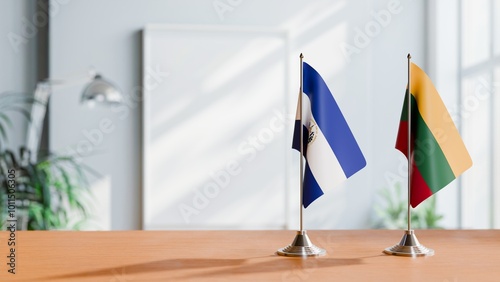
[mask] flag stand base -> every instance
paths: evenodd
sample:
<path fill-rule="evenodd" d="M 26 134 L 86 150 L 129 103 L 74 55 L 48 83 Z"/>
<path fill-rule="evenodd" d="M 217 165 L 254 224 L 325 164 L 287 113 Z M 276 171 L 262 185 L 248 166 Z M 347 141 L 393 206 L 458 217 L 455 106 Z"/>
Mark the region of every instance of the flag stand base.
<path fill-rule="evenodd" d="M 395 245 L 391 247 L 387 248 L 383 251 L 385 254 L 401 256 L 415 257 L 426 256 L 434 256 L 434 250 L 427 248 L 419 243 L 418 239 L 414 233 L 414 230 L 406 230 L 404 235 L 399 244 Z"/>
<path fill-rule="evenodd" d="M 326 254 L 326 251 L 314 245 L 309 238 L 305 230 L 297 231 L 297 235 L 296 235 L 294 240 L 291 244 L 286 247 L 282 248 L 277 251 L 277 254 L 283 256 L 301 257 L 318 256 L 322 256 Z"/>

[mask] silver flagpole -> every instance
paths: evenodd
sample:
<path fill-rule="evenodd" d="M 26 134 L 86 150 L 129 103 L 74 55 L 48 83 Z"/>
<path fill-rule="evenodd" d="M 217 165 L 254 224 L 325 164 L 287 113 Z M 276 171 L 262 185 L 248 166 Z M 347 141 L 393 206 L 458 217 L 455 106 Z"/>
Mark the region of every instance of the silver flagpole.
<path fill-rule="evenodd" d="M 411 209 L 410 205 L 411 195 L 411 188 L 412 162 L 411 147 L 412 141 L 411 143 L 412 138 L 411 131 L 412 120 L 411 107 L 411 69 L 410 64 L 411 66 L 411 56 L 409 52 L 407 56 L 408 64 L 408 94 L 407 103 L 408 111 L 407 109 L 408 129 L 408 147 L 407 151 L 408 157 L 407 156 L 408 164 L 408 192 L 407 215 L 407 222 L 408 224 L 407 231 L 411 231 Z"/>
<path fill-rule="evenodd" d="M 293 242 L 286 247 L 277 250 L 277 254 L 283 256 L 301 257 L 314 256 L 321 256 L 326 254 L 326 251 L 314 245 L 309 238 L 306 231 L 303 228 L 303 200 L 304 184 L 303 186 L 304 178 L 304 161 L 305 155 L 303 155 L 304 150 L 303 137 L 303 111 L 302 107 L 303 91 L 303 55 L 301 52 L 300 57 L 300 83 L 298 107 L 300 126 L 300 178 L 300 225 L 300 229 L 297 233 Z"/>
<path fill-rule="evenodd" d="M 303 162 L 305 155 L 303 155 L 304 150 L 303 137 L 303 99 L 302 95 L 303 91 L 303 55 L 301 52 L 300 57 L 300 78 L 299 101 L 299 107 L 300 129 L 300 201 L 299 205 L 300 211 L 300 232 L 304 231 L 303 226 L 303 191 L 304 171 L 304 166 Z"/>
<path fill-rule="evenodd" d="M 411 147 L 412 143 L 412 123 L 411 102 L 412 98 L 411 85 L 411 55 L 407 54 L 408 66 L 408 83 L 407 96 L 408 132 L 408 147 L 407 151 L 408 167 L 408 193 L 407 216 L 407 229 L 399 244 L 393 246 L 385 249 L 383 252 L 390 255 L 407 256 L 413 257 L 426 256 L 430 256 L 434 255 L 434 250 L 427 248 L 420 244 L 414 232 L 411 228 L 411 186 L 412 164 L 412 151 Z"/>

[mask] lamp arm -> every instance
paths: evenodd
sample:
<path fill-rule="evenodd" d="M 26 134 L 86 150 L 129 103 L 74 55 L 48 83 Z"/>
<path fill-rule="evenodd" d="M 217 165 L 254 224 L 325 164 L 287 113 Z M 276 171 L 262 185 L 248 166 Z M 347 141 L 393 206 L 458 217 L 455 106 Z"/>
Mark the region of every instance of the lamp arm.
<path fill-rule="evenodd" d="M 37 83 L 34 95 L 35 102 L 31 108 L 31 119 L 28 126 L 27 133 L 27 148 L 31 153 L 31 161 L 36 163 L 38 155 L 44 122 L 48 105 L 49 98 L 54 89 L 59 90 L 57 89 L 73 86 L 83 82 L 90 81 L 97 75 L 95 69 L 90 68 L 86 74 L 72 77 L 68 79 L 53 79 L 49 78 Z"/>
<path fill-rule="evenodd" d="M 34 98 L 36 102 L 32 105 L 31 110 L 31 119 L 28 126 L 27 133 L 27 142 L 26 146 L 30 153 L 32 162 L 36 162 L 37 160 L 43 126 L 44 121 L 49 98 L 51 93 L 51 87 L 50 83 L 46 82 L 38 82 L 34 94 Z"/>
<path fill-rule="evenodd" d="M 34 95 L 35 101 L 39 102 L 33 104 L 31 110 L 31 120 L 28 126 L 27 133 L 27 142 L 26 147 L 31 153 L 31 161 L 36 162 L 40 145 L 40 140 L 42 135 L 43 125 L 45 119 L 49 98 L 53 91 L 55 89 L 67 87 L 80 83 L 84 80 L 93 81 L 85 89 L 84 93 L 82 95 L 82 99 L 91 100 L 101 98 L 108 103 L 119 103 L 123 100 L 120 93 L 115 86 L 98 75 L 92 67 L 85 77 L 81 76 L 76 76 L 72 78 L 63 80 L 53 79 L 47 79 L 38 83 L 37 83 Z"/>
<path fill-rule="evenodd" d="M 95 70 L 96 69 L 90 68 L 86 74 L 84 75 L 79 74 L 79 75 L 71 77 L 66 79 L 52 78 L 45 79 L 42 83 L 46 83 L 51 85 L 50 86 L 55 90 L 59 90 L 58 89 L 72 86 L 87 82 L 89 82 L 93 79 L 94 79 L 97 74 Z"/>

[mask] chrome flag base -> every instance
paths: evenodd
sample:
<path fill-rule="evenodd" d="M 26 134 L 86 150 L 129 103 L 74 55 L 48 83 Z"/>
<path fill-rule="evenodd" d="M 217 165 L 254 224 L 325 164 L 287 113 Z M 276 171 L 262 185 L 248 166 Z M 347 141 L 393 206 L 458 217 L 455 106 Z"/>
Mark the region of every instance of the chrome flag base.
<path fill-rule="evenodd" d="M 395 245 L 391 247 L 387 248 L 383 251 L 385 254 L 401 256 L 415 257 L 426 256 L 434 256 L 434 250 L 427 248 L 419 243 L 418 239 L 414 233 L 414 230 L 406 230 L 404 235 L 399 244 Z"/>
<path fill-rule="evenodd" d="M 282 248 L 277 251 L 277 254 L 283 256 L 301 257 L 318 256 L 322 256 L 326 254 L 326 251 L 314 245 L 310 240 L 305 230 L 301 231 L 297 231 L 297 235 L 296 235 L 294 240 L 291 244 L 286 247 Z"/>

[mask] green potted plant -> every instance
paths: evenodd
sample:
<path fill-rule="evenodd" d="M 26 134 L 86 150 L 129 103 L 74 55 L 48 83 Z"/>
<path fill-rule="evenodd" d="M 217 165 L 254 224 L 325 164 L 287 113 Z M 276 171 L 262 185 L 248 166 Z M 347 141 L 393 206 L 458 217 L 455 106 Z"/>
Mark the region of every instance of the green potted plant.
<path fill-rule="evenodd" d="M 375 213 L 377 217 L 374 226 L 376 228 L 399 229 L 407 229 L 407 205 L 408 205 L 406 193 L 402 193 L 402 184 L 398 181 L 392 189 L 383 189 L 380 194 L 382 202 L 375 206 Z M 411 210 L 411 218 L 412 228 L 419 229 L 439 229 L 443 227 L 439 223 L 443 218 L 443 216 L 437 212 L 436 196 L 434 195 L 422 203 L 417 207 Z"/>
<path fill-rule="evenodd" d="M 8 112 L 17 112 L 30 120 L 30 112 L 26 109 L 36 101 L 24 95 L 9 93 L 0 95 L 0 206 L 2 215 L 0 223 L 4 226 L 8 217 L 8 205 L 12 203 L 15 196 L 15 209 L 15 215 L 18 221 L 18 229 L 37 230 L 68 229 L 78 229 L 88 216 L 88 208 L 85 203 L 90 194 L 86 173 L 91 170 L 83 164 L 77 162 L 73 156 L 65 156 L 53 154 L 48 154 L 40 158 L 35 162 L 31 160 L 30 155 L 35 153 L 21 146 L 17 153 L 5 147 L 5 143 L 9 136 L 8 132 L 12 129 L 12 122 Z"/>

